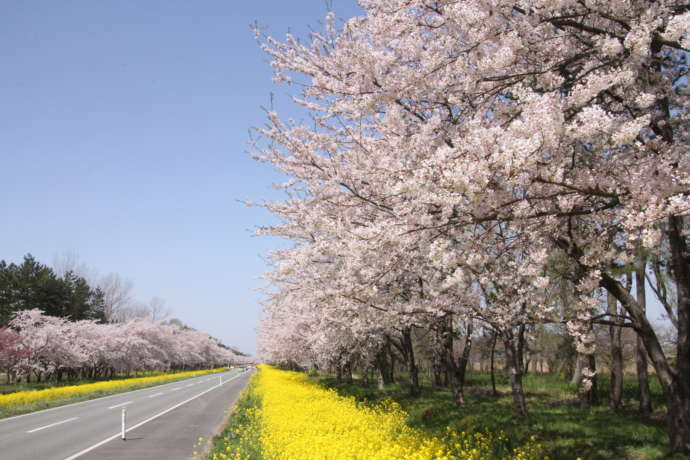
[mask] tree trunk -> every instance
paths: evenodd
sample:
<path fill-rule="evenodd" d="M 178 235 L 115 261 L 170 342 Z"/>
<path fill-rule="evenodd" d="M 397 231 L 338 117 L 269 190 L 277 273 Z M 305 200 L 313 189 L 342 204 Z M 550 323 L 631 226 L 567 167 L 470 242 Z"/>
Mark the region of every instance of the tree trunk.
<path fill-rule="evenodd" d="M 669 409 L 668 419 L 672 451 L 682 453 L 690 453 L 690 254 L 683 235 L 683 218 L 679 216 L 669 217 L 668 229 L 671 252 L 671 260 L 672 270 L 677 288 L 678 327 L 677 342 L 677 372 L 675 376 L 674 394 L 676 401 L 669 401 L 668 405 Z"/>
<path fill-rule="evenodd" d="M 576 360 L 575 367 L 570 383 L 574 385 L 579 385 L 583 378 L 584 358 L 582 354 L 578 353 Z"/>
<path fill-rule="evenodd" d="M 506 355 L 506 365 L 509 371 L 512 395 L 513 395 L 514 405 L 518 417 L 525 417 L 528 415 L 525 398 L 522 377 L 523 366 L 522 359 L 522 345 L 523 341 L 521 337 L 524 335 L 525 326 L 521 324 L 518 328 L 518 336 L 514 337 L 513 331 L 503 331 L 503 338 Z"/>
<path fill-rule="evenodd" d="M 396 356 L 391 346 L 390 348 L 390 341 L 388 344 L 388 352 L 390 359 L 389 363 L 390 365 L 389 367 L 390 383 L 395 383 L 395 374 Z"/>
<path fill-rule="evenodd" d="M 636 330 L 644 343 L 647 354 L 655 370 L 662 387 L 668 408 L 667 421 L 671 450 L 675 453 L 686 454 L 690 453 L 690 255 L 682 233 L 683 222 L 681 217 L 673 216 L 668 219 L 666 233 L 670 244 L 672 273 L 677 287 L 678 331 L 676 351 L 677 365 L 675 372 L 666 357 L 656 334 L 639 303 L 614 279 L 606 273 L 602 273 L 600 284 L 617 298 L 632 318 Z"/>
<path fill-rule="evenodd" d="M 596 373 L 590 380 L 590 384 L 589 389 L 581 389 L 579 392 L 580 402 L 582 407 L 587 407 L 593 405 L 597 405 L 599 402 L 598 393 L 597 378 Z M 590 372 L 596 372 L 596 359 L 594 354 L 580 355 L 580 359 L 586 366 Z"/>
<path fill-rule="evenodd" d="M 466 403 L 464 397 L 464 387 L 467 364 L 468 364 L 472 343 L 472 338 L 473 327 L 471 322 L 468 321 L 463 339 L 461 354 L 456 364 L 453 349 L 454 336 L 452 328 L 452 320 L 449 320 L 447 334 L 445 342 L 445 358 L 447 370 L 450 377 L 450 381 L 454 402 L 458 407 Z"/>
<path fill-rule="evenodd" d="M 410 394 L 417 395 L 420 393 L 420 387 L 419 383 L 418 370 L 415 359 L 411 333 L 411 328 L 406 328 L 402 331 L 401 344 L 401 352 L 408 366 Z"/>
<path fill-rule="evenodd" d="M 612 325 L 608 327 L 611 343 L 611 368 L 610 405 L 612 409 L 616 411 L 622 408 L 623 369 L 622 336 L 622 328 L 618 326 Z M 617 302 L 614 296 L 609 293 L 607 297 L 608 307 L 608 312 L 611 316 L 612 322 L 620 324 L 618 313 Z"/>
<path fill-rule="evenodd" d="M 649 385 L 648 366 L 647 356 L 642 339 L 638 335 L 636 341 L 636 366 L 638 379 L 639 393 L 639 409 L 640 413 L 646 416 L 652 414 L 652 408 L 651 393 Z M 641 309 L 646 312 L 645 272 L 646 262 L 646 257 L 640 248 L 640 252 L 635 274 L 636 290 L 636 297 Z"/>
<path fill-rule="evenodd" d="M 433 387 L 436 388 L 440 388 L 442 385 L 442 377 L 441 366 L 436 362 L 435 361 L 432 367 L 432 375 Z"/>
<path fill-rule="evenodd" d="M 456 379 L 454 391 L 455 397 L 455 401 L 457 405 L 465 405 L 464 394 L 464 386 L 467 366 L 469 361 L 472 344 L 472 340 L 473 326 L 471 321 L 469 321 L 466 327 L 465 336 L 463 341 L 462 350 L 457 367 L 455 371 Z"/>
<path fill-rule="evenodd" d="M 375 362 L 376 367 L 377 371 L 377 381 L 379 389 L 383 390 L 386 384 L 392 383 L 391 372 L 391 368 L 388 361 L 389 351 L 389 346 L 387 342 L 381 349 L 377 355 Z"/>
<path fill-rule="evenodd" d="M 431 365 L 432 375 L 432 384 L 433 388 L 440 388 L 442 385 L 442 373 L 444 368 L 443 363 L 444 350 L 443 343 L 443 330 L 440 326 L 438 331 L 437 329 L 433 338 L 434 341 L 432 345 L 432 361 Z"/>
<path fill-rule="evenodd" d="M 576 371 L 571 382 L 580 386 L 578 390 L 578 396 L 582 407 L 585 407 L 598 404 L 598 394 L 596 370 L 596 359 L 594 353 L 590 354 L 578 353 Z M 595 373 L 589 380 L 589 384 L 587 388 L 582 382 L 586 377 L 584 373 L 585 368 L 591 373 Z M 590 322 L 589 327 L 589 331 L 591 334 L 592 325 Z"/>
<path fill-rule="evenodd" d="M 353 383 L 352 365 L 350 361 L 348 361 L 344 366 L 344 368 L 346 383 L 351 384 Z"/>
<path fill-rule="evenodd" d="M 496 389 L 495 370 L 495 350 L 497 342 L 497 333 L 494 331 L 492 335 L 491 349 L 490 356 L 490 369 L 492 389 L 492 394 L 497 397 L 498 393 Z"/>

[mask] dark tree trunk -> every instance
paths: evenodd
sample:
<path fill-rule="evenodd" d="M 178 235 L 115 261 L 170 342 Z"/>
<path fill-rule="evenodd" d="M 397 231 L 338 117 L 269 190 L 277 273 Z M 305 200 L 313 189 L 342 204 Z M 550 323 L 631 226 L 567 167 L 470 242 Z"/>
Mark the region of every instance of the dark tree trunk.
<path fill-rule="evenodd" d="M 438 362 L 434 362 L 432 369 L 433 379 L 433 387 L 436 388 L 440 388 L 442 385 L 442 368 Z"/>
<path fill-rule="evenodd" d="M 395 376 L 396 358 L 395 354 L 389 342 L 388 345 L 388 353 L 390 358 L 389 363 L 389 367 L 390 383 L 395 383 Z"/>
<path fill-rule="evenodd" d="M 443 329 L 442 324 L 434 333 L 432 348 L 432 361 L 431 365 L 432 375 L 432 386 L 439 389 L 442 385 L 442 373 L 444 369 L 443 362 L 444 353 L 443 338 L 444 329 Z"/>
<path fill-rule="evenodd" d="M 352 366 L 351 362 L 349 360 L 344 366 L 344 371 L 346 383 L 351 384 L 353 383 Z"/>
<path fill-rule="evenodd" d="M 418 372 L 418 368 L 416 364 L 412 340 L 412 335 L 411 328 L 408 327 L 403 330 L 401 335 L 400 350 L 408 366 L 410 394 L 417 395 L 420 393 L 420 389 Z"/>
<path fill-rule="evenodd" d="M 647 357 L 643 341 L 638 334 L 636 341 L 636 366 L 638 379 L 639 393 L 639 410 L 642 415 L 650 415 L 652 411 L 651 391 L 649 386 L 648 365 Z M 641 249 L 635 274 L 636 290 L 636 297 L 641 309 L 646 312 L 645 270 L 646 264 L 646 259 Z"/>
<path fill-rule="evenodd" d="M 611 343 L 611 362 L 610 405 L 613 410 L 620 410 L 622 407 L 623 370 L 622 335 L 622 328 L 612 324 L 609 328 L 609 332 Z M 608 305 L 608 312 L 612 321 L 617 324 L 622 323 L 619 319 L 616 299 L 609 293 L 607 297 Z"/>
<path fill-rule="evenodd" d="M 492 389 L 492 394 L 496 397 L 498 393 L 496 389 L 495 370 L 495 352 L 497 341 L 497 333 L 494 331 L 492 335 L 491 347 L 490 358 L 490 369 Z"/>
<path fill-rule="evenodd" d="M 364 387 L 369 387 L 370 383 L 370 369 L 369 365 L 367 365 L 363 367 L 363 371 L 362 384 Z"/>
<path fill-rule="evenodd" d="M 668 229 L 670 243 L 672 272 L 677 286 L 678 329 L 677 340 L 677 370 L 674 388 L 675 397 L 676 401 L 669 401 L 669 411 L 668 418 L 672 450 L 675 452 L 690 453 L 690 254 L 683 235 L 683 218 L 678 216 L 669 218 Z"/>
<path fill-rule="evenodd" d="M 463 338 L 461 355 L 456 363 L 453 350 L 454 346 L 454 336 L 452 322 L 452 318 L 448 318 L 447 331 L 445 339 L 445 351 L 444 355 L 447 372 L 450 377 L 450 382 L 454 403 L 459 406 L 465 404 L 464 393 L 464 387 L 467 364 L 468 364 L 472 343 L 472 323 L 468 321 Z"/>

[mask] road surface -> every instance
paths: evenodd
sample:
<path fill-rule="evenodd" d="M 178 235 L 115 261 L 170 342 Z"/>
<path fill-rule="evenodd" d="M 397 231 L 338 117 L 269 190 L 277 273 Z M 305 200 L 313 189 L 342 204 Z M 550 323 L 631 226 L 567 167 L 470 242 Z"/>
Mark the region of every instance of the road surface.
<path fill-rule="evenodd" d="M 226 412 L 245 387 L 251 373 L 234 369 L 227 372 L 208 375 L 46 410 L 0 420 L 0 456 L 3 460 L 68 459 L 136 459 L 140 460 L 153 459 L 171 460 L 192 458 L 199 437 L 207 438 L 215 434 L 225 417 Z M 126 441 L 121 440 L 121 413 L 126 408 Z"/>

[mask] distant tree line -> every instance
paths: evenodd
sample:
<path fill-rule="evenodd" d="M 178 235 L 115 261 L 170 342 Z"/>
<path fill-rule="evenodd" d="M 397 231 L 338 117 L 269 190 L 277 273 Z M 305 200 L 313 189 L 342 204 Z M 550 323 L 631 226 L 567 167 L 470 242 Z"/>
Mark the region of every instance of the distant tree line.
<path fill-rule="evenodd" d="M 85 278 L 71 271 L 66 272 L 60 276 L 54 269 L 39 262 L 31 254 L 27 254 L 20 264 L 0 260 L 0 326 L 6 326 L 15 312 L 36 308 L 40 308 L 45 314 L 56 317 L 68 318 L 74 321 L 83 320 L 95 320 L 99 322 L 105 322 L 105 293 L 97 286 L 91 286 Z"/>
<path fill-rule="evenodd" d="M 66 253 L 55 258 L 53 266 L 43 264 L 30 254 L 25 255 L 21 264 L 0 260 L 0 327 L 7 325 L 14 313 L 25 310 L 37 308 L 50 316 L 69 319 L 73 321 L 88 320 L 109 323 L 123 323 L 139 318 L 148 318 L 154 321 L 162 321 L 170 318 L 170 310 L 161 297 L 154 297 L 147 303 L 135 301 L 132 294 L 133 283 L 116 273 L 110 273 L 100 277 L 83 264 L 78 263 L 78 256 L 72 253 Z"/>

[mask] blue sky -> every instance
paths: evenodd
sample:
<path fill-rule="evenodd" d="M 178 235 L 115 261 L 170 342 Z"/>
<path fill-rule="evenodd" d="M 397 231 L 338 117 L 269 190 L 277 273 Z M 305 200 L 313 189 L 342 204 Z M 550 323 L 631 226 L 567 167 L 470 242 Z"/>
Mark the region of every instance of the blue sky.
<path fill-rule="evenodd" d="M 40 1 L 6 0 L 0 2 L 0 108 L 0 259 L 18 262 L 28 252 L 46 264 L 67 250 L 78 254 L 81 262 L 102 275 L 113 271 L 134 282 L 136 299 L 146 302 L 155 296 L 163 297 L 177 318 L 247 352 L 254 352 L 260 294 L 252 290 L 262 283 L 256 279 L 265 269 L 261 256 L 283 242 L 250 236 L 255 226 L 273 222 L 271 216 L 261 209 L 244 207 L 238 200 L 279 199 L 271 185 L 282 180 L 267 166 L 248 158 L 248 130 L 264 122 L 263 110 L 274 91 L 276 109 L 287 117 L 296 113 L 288 100 L 291 88 L 273 85 L 267 57 L 258 48 L 248 25 L 256 21 L 272 35 L 280 38 L 289 30 L 304 38 L 310 26 L 318 29 L 328 10 L 324 0 L 182 1 Z M 332 7 L 338 17 L 348 18 L 362 12 L 354 0 L 335 0 Z"/>

